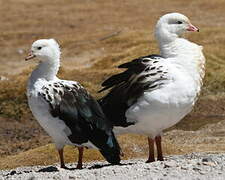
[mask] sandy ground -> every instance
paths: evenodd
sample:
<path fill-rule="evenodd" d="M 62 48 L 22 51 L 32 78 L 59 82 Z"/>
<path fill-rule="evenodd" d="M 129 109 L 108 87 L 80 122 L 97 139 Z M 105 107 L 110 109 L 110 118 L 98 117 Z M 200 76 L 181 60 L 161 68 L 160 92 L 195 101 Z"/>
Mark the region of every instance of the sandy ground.
<path fill-rule="evenodd" d="M 161 179 L 159 180 L 170 179 L 188 180 L 197 179 L 210 179 L 221 180 L 225 178 L 225 154 L 223 153 L 218 154 L 196 153 L 191 154 L 187 155 L 168 156 L 164 162 L 157 161 L 149 164 L 145 163 L 144 159 L 137 159 L 122 161 L 120 165 L 112 166 L 104 162 L 100 162 L 98 161 L 85 164 L 83 170 L 73 169 L 77 166 L 74 164 L 67 164 L 72 170 L 67 170 L 59 168 L 58 164 L 51 166 L 42 166 L 24 167 L 11 170 L 0 171 L 0 178 L 6 180 L 12 179 L 21 180 L 42 180 L 53 179 L 58 180 L 65 179 L 63 180 L 72 179 L 87 179 L 98 180 L 105 179 L 109 180 L 130 179 L 145 179 L 152 180 Z"/>

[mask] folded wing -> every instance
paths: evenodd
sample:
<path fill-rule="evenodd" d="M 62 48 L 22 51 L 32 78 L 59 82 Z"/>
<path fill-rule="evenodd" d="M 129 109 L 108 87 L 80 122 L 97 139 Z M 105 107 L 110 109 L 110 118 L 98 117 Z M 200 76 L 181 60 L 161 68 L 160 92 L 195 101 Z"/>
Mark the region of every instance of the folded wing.
<path fill-rule="evenodd" d="M 116 139 L 112 131 L 112 126 L 111 121 L 107 120 L 99 105 L 87 91 L 79 84 L 75 82 L 69 81 L 60 81 L 52 84 L 51 83 L 43 87 L 42 90 L 39 94 L 49 105 L 49 111 L 53 117 L 58 118 L 64 122 L 71 132 L 68 136 L 69 140 L 74 143 L 79 144 L 85 143 L 89 141 L 95 146 L 99 149 L 108 162 L 115 164 L 120 162 L 120 148 Z"/>
<path fill-rule="evenodd" d="M 114 126 L 121 126 L 126 127 L 135 123 L 136 122 L 127 122 L 125 115 L 126 111 L 131 105 L 135 103 L 140 96 L 146 91 L 152 91 L 159 88 L 164 85 L 166 80 L 168 80 L 167 69 L 168 68 L 164 67 L 162 61 L 165 61 L 165 59 L 158 55 L 151 55 L 147 56 L 141 57 L 130 62 L 124 63 L 117 68 L 125 68 L 126 70 L 118 74 L 112 76 L 106 80 L 102 84 L 103 88 L 99 92 L 106 91 L 104 90 L 110 89 L 109 93 L 99 100 L 99 102 L 106 116 L 110 119 Z"/>

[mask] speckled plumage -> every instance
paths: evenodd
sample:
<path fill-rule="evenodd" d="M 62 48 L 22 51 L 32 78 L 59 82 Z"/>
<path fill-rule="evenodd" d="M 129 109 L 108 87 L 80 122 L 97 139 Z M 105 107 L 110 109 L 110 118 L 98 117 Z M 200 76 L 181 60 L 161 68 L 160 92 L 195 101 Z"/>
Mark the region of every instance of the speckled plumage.
<path fill-rule="evenodd" d="M 120 148 L 112 131 L 112 125 L 110 121 L 108 121 L 97 102 L 78 82 L 72 81 L 62 80 L 56 77 L 59 67 L 60 59 L 60 53 L 58 44 L 52 39 L 48 40 L 44 39 L 45 40 L 39 40 L 34 42 L 31 49 L 32 53 L 29 57 L 35 56 L 41 60 L 38 66 L 32 73 L 30 78 L 29 78 L 27 90 L 28 101 L 31 111 L 40 124 L 52 138 L 58 150 L 62 150 L 65 145 L 72 145 L 82 147 L 97 148 L 110 163 L 119 163 L 120 159 Z"/>

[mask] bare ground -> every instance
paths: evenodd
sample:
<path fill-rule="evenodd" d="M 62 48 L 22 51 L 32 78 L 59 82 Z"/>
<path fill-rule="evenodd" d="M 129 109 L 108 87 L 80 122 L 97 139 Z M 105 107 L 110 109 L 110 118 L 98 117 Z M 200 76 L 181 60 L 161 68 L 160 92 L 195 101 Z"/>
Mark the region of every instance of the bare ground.
<path fill-rule="evenodd" d="M 176 156 L 170 156 L 166 157 L 166 161 L 162 162 L 159 161 L 147 164 L 144 159 L 133 159 L 122 161 L 120 165 L 116 165 L 112 166 L 104 162 L 97 161 L 85 164 L 84 169 L 80 170 L 73 168 L 77 165 L 73 164 L 68 164 L 69 170 L 62 169 L 56 164 L 50 166 L 24 167 L 11 170 L 0 171 L 0 177 L 6 180 L 15 179 L 19 180 L 42 179 L 55 179 L 59 180 L 64 179 L 80 179 L 89 180 L 87 179 L 101 180 L 105 179 L 110 180 L 132 180 L 136 179 L 149 180 L 166 180 L 170 179 L 177 180 L 202 180 L 206 179 L 215 180 L 221 180 L 225 178 L 225 170 L 224 172 L 225 164 L 225 154 L 221 153 L 220 154 L 210 153 L 192 153 L 192 154 Z"/>

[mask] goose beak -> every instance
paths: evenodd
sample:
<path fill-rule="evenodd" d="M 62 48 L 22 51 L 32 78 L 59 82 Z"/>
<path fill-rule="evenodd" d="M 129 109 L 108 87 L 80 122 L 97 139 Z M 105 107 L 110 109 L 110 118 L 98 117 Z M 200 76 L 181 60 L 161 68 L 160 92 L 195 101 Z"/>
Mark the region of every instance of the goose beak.
<path fill-rule="evenodd" d="M 191 24 L 189 24 L 187 30 L 187 31 L 198 32 L 199 32 L 199 29 L 193 25 Z"/>
<path fill-rule="evenodd" d="M 36 57 L 31 51 L 25 59 L 25 61 L 27 61 Z"/>

